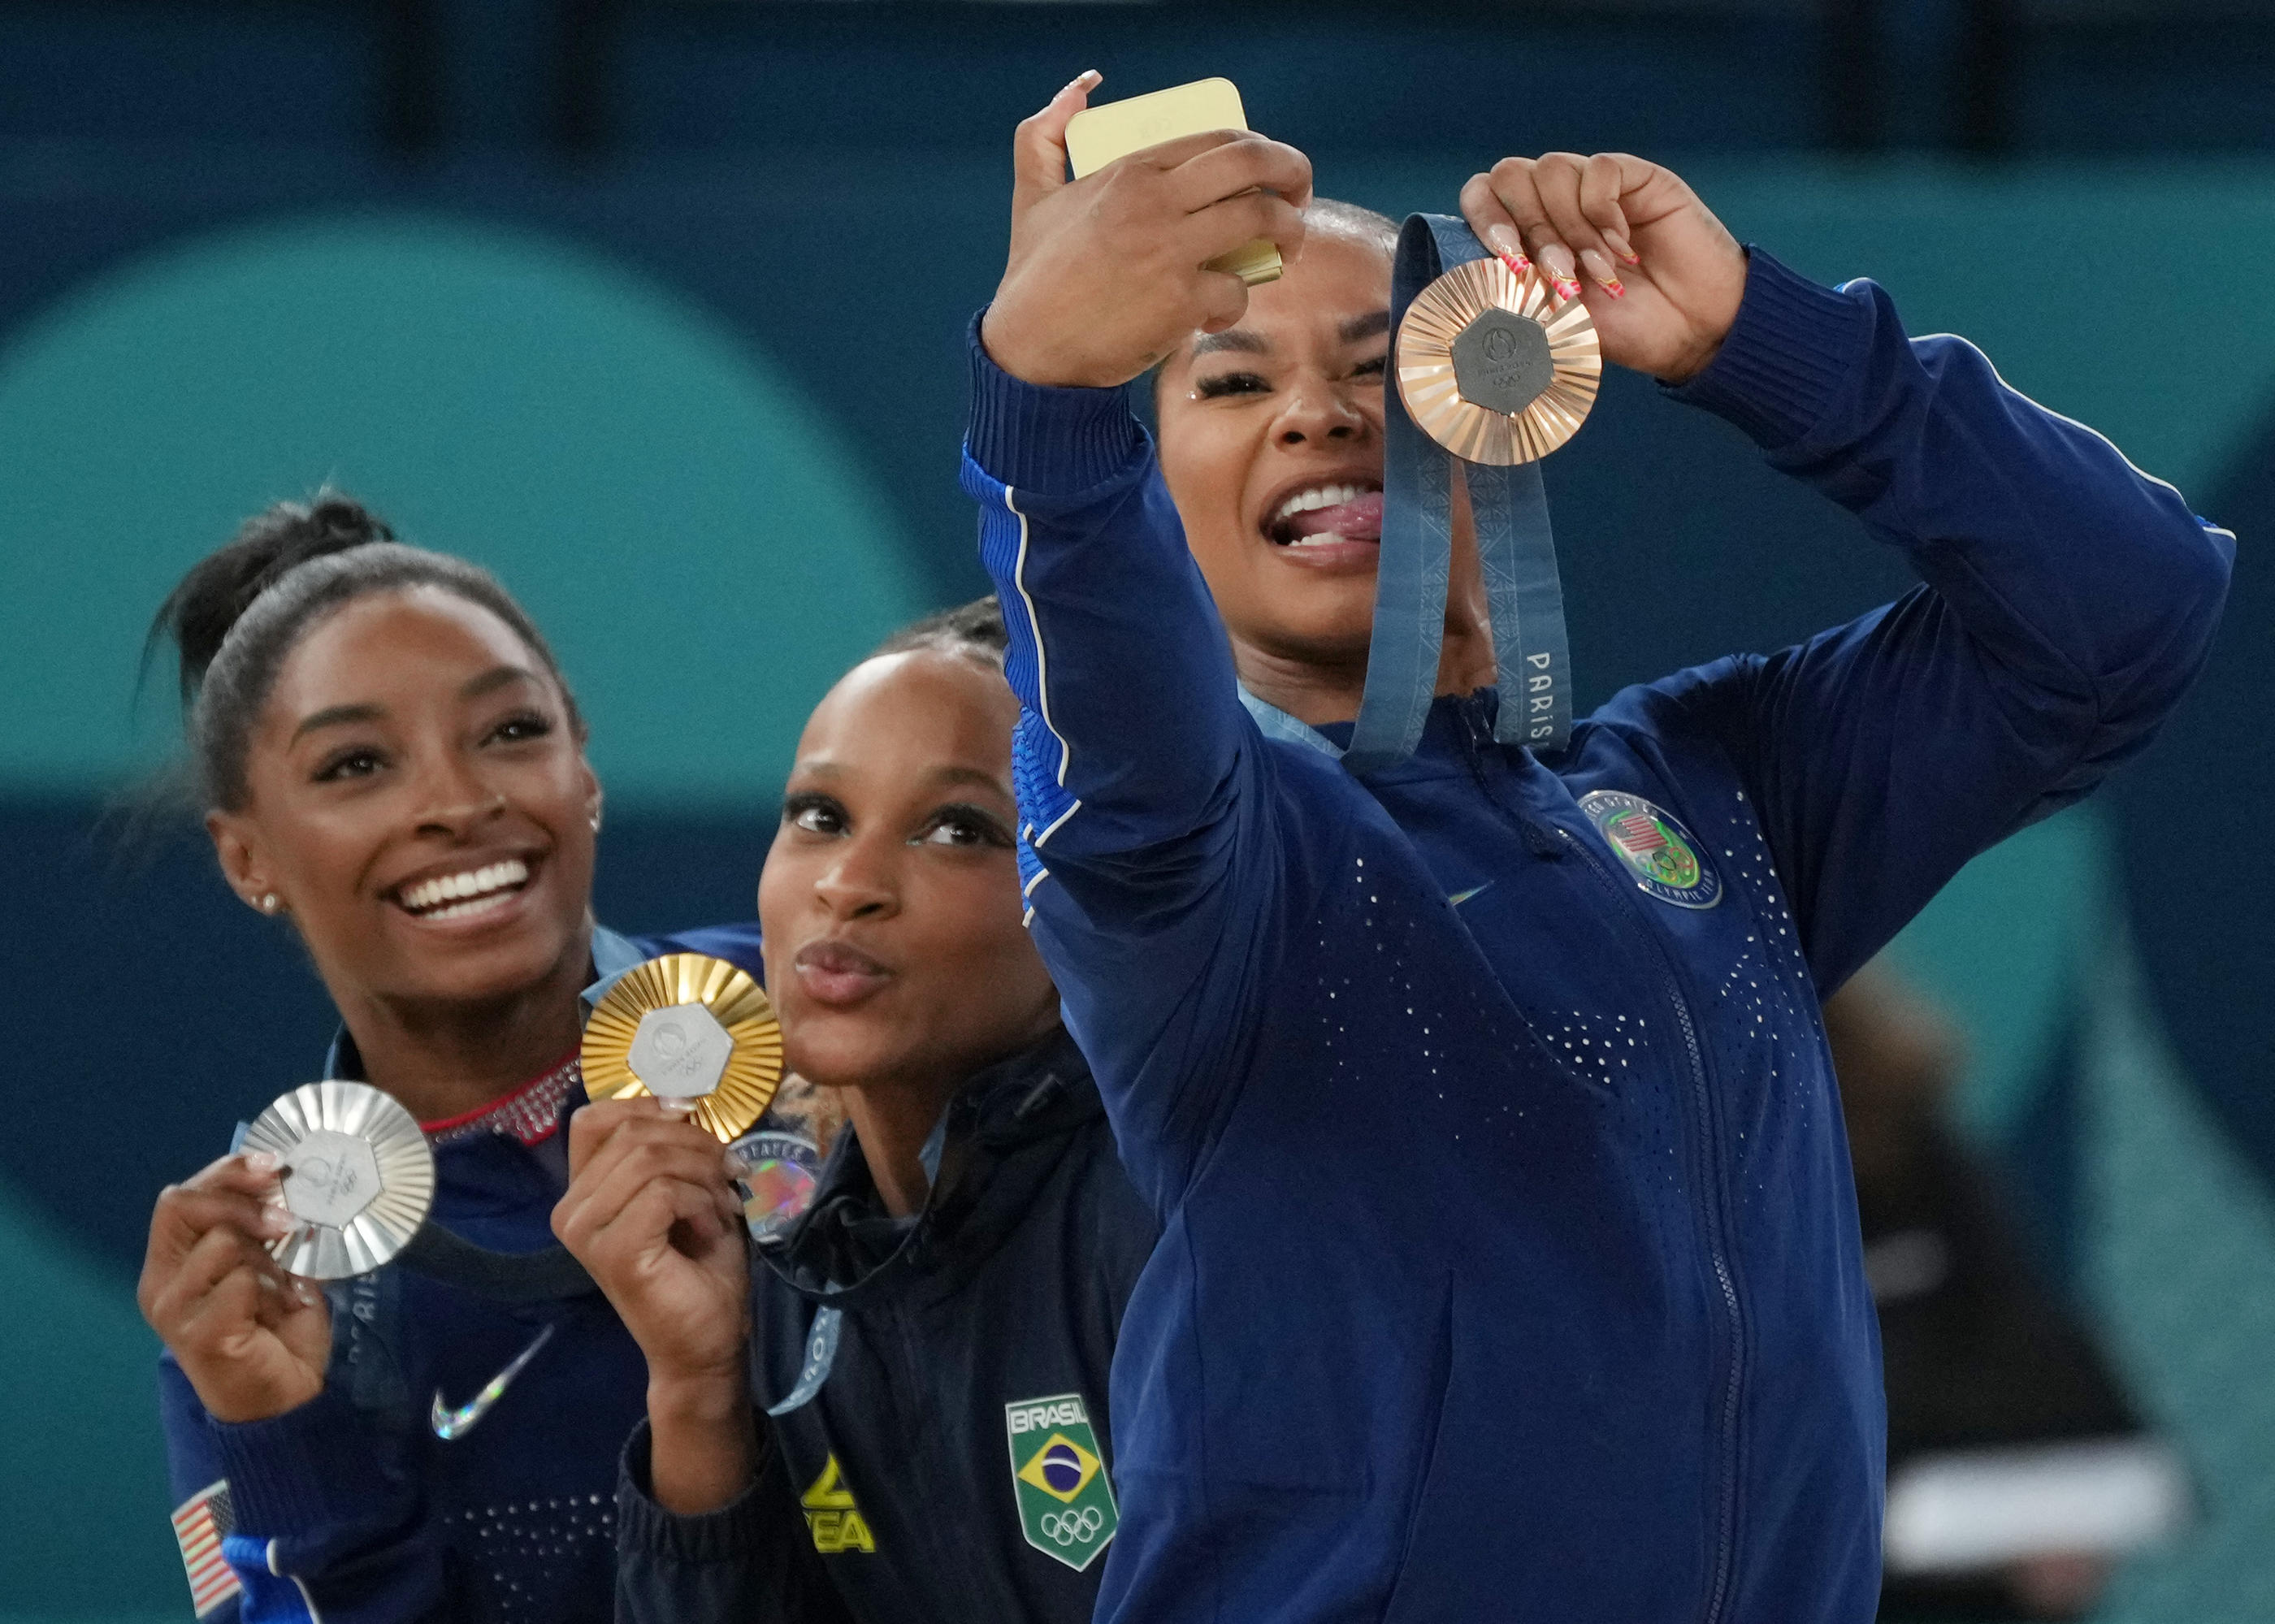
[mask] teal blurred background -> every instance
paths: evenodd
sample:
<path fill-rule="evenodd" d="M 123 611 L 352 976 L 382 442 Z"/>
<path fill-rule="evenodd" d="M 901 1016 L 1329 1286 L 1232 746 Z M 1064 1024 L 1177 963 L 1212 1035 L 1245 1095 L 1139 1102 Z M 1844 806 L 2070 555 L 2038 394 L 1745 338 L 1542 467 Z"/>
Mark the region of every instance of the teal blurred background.
<path fill-rule="evenodd" d="M 2186 714 L 2105 795 L 1982 857 L 1894 949 L 1970 1034 L 1964 1127 L 2008 1168 L 2043 1265 L 2099 1320 L 2137 1397 L 2198 1476 L 2203 1518 L 2183 1541 L 2128 1567 L 2100 1616 L 2129 1621 L 2275 1620 L 2275 1051 L 2264 1013 L 2275 949 L 2265 903 L 2275 598 L 2254 549 L 2275 515 L 2275 108 L 2265 78 L 2275 27 L 2252 7 L 2133 13 L 2122 6 L 1919 4 L 1361 7 L 276 3 L 17 5 L 0 18 L 0 830 L 10 1123 L 0 1156 L 0 1620 L 186 1618 L 132 1280 L 152 1194 L 224 1147 L 231 1124 L 316 1067 L 330 1018 L 292 945 L 227 898 L 193 828 L 129 842 L 103 811 L 170 755 L 175 720 L 163 667 L 137 699 L 142 630 L 172 581 L 250 510 L 332 480 L 417 540 L 488 563 L 548 631 L 587 710 L 612 811 L 599 888 L 602 916 L 628 929 L 746 915 L 782 768 L 805 711 L 842 668 L 903 618 L 983 589 L 955 475 L 965 324 L 1001 268 L 1009 126 L 1084 65 L 1107 70 L 1108 96 L 1225 72 L 1246 90 L 1251 121 L 1314 152 L 1322 191 L 1394 212 L 1450 208 L 1461 181 L 1502 152 L 1617 145 L 1674 162 L 1738 233 L 1826 281 L 1869 274 L 1892 289 L 1914 332 L 1965 332 L 2027 393 L 2098 428 L 2242 538 L 2236 595 L 2214 666 Z M 1589 431 L 1549 465 L 1583 699 L 1734 648 L 1771 648 L 1886 600 L 1907 578 L 1848 518 L 1762 470 L 1734 433 L 1615 378 Z"/>

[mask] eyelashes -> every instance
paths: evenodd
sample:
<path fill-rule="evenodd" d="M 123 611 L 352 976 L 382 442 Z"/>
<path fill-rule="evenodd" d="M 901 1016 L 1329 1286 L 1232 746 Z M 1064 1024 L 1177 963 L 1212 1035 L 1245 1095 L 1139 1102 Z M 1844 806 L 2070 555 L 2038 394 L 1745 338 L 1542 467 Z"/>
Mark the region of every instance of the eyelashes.
<path fill-rule="evenodd" d="M 555 724 L 550 718 L 534 711 L 515 714 L 503 721 L 492 731 L 489 738 L 509 743 L 524 742 L 549 736 L 555 729 Z"/>
<path fill-rule="evenodd" d="M 311 774 L 311 782 L 332 782 L 374 776 L 391 764 L 389 751 L 368 742 L 343 744 L 323 759 Z M 537 711 L 515 713 L 501 721 L 482 737 L 482 745 L 529 744 L 554 734 L 557 724 L 553 718 Z"/>
<path fill-rule="evenodd" d="M 964 803 L 950 803 L 933 809 L 919 824 L 910 842 L 964 848 L 987 847 L 1009 850 L 1016 843 L 1011 829 L 1004 820 L 985 808 Z M 834 797 L 816 792 L 798 792 L 784 797 L 782 822 L 808 834 L 828 838 L 850 834 L 853 821 L 843 804 Z"/>
<path fill-rule="evenodd" d="M 927 827 L 924 839 L 933 843 L 957 845 L 981 845 L 1009 850 L 1015 842 L 1010 830 L 999 818 L 984 809 L 964 803 L 938 808 Z M 970 837 L 963 840 L 935 841 L 939 834 L 960 831 Z"/>
<path fill-rule="evenodd" d="M 383 764 L 380 752 L 367 746 L 351 746 L 326 758 L 312 774 L 312 782 L 335 782 L 349 778 L 370 776 Z"/>
<path fill-rule="evenodd" d="M 1218 374 L 1198 381 L 1194 391 L 1201 399 L 1214 399 L 1240 395 L 1253 395 L 1269 392 L 1269 384 L 1257 374 L 1243 372 Z"/>
<path fill-rule="evenodd" d="M 1238 371 L 1213 374 L 1196 381 L 1193 392 L 1198 398 L 1210 400 L 1244 396 L 1260 396 L 1274 392 L 1271 381 L 1254 371 Z M 1379 384 L 1387 374 L 1387 353 L 1357 363 L 1348 375 L 1350 381 Z"/>

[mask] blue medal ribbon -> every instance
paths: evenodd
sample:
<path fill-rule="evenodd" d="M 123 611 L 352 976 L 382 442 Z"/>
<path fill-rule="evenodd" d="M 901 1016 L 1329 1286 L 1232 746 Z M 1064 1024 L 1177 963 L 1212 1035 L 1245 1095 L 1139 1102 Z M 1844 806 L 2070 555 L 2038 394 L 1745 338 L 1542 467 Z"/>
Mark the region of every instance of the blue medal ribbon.
<path fill-rule="evenodd" d="M 767 1409 L 767 1416 L 779 1417 L 802 1408 L 819 1394 L 831 1371 L 838 1347 L 843 1318 L 842 1311 L 826 1305 L 818 1311 L 809 1330 L 805 1356 L 798 1378 L 790 1395 Z"/>
<path fill-rule="evenodd" d="M 1359 774 L 1378 770 L 1409 757 L 1419 741 L 1436 689 L 1451 557 L 1452 481 L 1457 469 L 1467 485 L 1491 615 L 1500 691 L 1495 738 L 1550 754 L 1565 747 L 1571 727 L 1568 640 L 1551 524 L 1538 463 L 1500 467 L 1470 464 L 1452 456 L 1421 431 L 1405 412 L 1394 376 L 1385 388 L 1385 516 L 1367 676 L 1345 764 Z M 1417 214 L 1407 218 L 1394 259 L 1391 312 L 1394 338 L 1415 296 L 1446 270 L 1485 255 L 1476 238 L 1461 220 Z M 1306 728 L 1317 745 L 1336 754 L 1333 745 Z"/>

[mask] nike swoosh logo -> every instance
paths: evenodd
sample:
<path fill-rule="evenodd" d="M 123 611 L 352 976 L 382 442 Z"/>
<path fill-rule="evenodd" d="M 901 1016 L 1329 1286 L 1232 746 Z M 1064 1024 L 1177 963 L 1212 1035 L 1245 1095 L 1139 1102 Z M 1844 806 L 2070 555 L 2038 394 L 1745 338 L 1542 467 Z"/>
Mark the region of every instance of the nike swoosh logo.
<path fill-rule="evenodd" d="M 1483 884 L 1460 892 L 1448 895 L 1447 899 L 1450 905 L 1458 907 L 1490 888 L 1495 882 L 1489 880 Z"/>
<path fill-rule="evenodd" d="M 519 1373 L 552 1338 L 556 1326 L 548 1323 L 513 1360 L 488 1382 L 472 1400 L 455 1409 L 447 1406 L 441 1388 L 435 1389 L 430 1410 L 430 1424 L 435 1436 L 444 1441 L 456 1440 L 472 1430 L 502 1396 Z"/>

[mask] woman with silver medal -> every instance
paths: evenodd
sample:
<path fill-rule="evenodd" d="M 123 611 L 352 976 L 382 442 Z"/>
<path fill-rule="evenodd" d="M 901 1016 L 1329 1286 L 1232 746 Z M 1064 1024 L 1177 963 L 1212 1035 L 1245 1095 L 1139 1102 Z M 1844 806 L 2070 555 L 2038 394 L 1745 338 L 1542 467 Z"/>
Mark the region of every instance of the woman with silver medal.
<path fill-rule="evenodd" d="M 1125 1165 L 1166 1227 L 1122 1328 L 1115 1398 L 1122 1523 L 1099 1619 L 1865 1620 L 1876 1607 L 1885 1437 L 1873 1318 L 1818 1004 L 1979 850 L 2082 796 L 2152 736 L 2201 664 L 2223 601 L 2233 541 L 2091 432 L 2015 394 L 1963 340 L 1909 337 L 1872 283 L 1823 288 L 1738 242 L 1680 177 L 1629 154 L 1507 158 L 1399 232 L 1310 200 L 1310 163 L 1289 147 L 1238 131 L 1186 135 L 1069 181 L 1066 131 L 1098 79 L 1085 74 L 1018 130 L 1007 273 L 971 335 L 973 407 L 962 477 L 1010 616 L 1025 869 L 1035 937 L 1098 1077 Z M 1485 446 L 1433 419 L 1451 372 L 1462 405 L 1508 418 L 1546 397 L 1576 302 L 1602 355 L 1725 419 L 1907 555 L 1925 583 L 1897 602 L 1778 654 L 1738 656 L 1622 692 L 1589 717 L 1570 716 L 1538 487 L 1477 469 Z M 1211 262 L 1258 237 L 1278 244 L 1288 274 L 1252 291 Z M 1159 456 L 1122 389 L 1158 364 Z"/>
<path fill-rule="evenodd" d="M 1157 1231 L 1121 1168 L 1088 1069 L 1061 1023 L 1058 995 L 1021 924 L 1010 761 L 1017 704 L 1001 675 L 1002 618 L 989 600 L 913 626 L 846 675 L 803 730 L 760 889 L 768 986 L 778 1004 L 786 1063 L 845 1108 L 848 1122 L 809 1210 L 746 1262 L 742 1241 L 701 1220 L 736 1207 L 715 1142 L 650 1101 L 602 1101 L 580 1112 L 570 1132 L 576 1177 L 555 1215 L 556 1229 L 608 1293 L 647 1356 L 647 1419 L 628 1449 L 620 1514 L 620 1617 L 658 1624 L 1088 1620 L 1118 1525 L 1107 1389 L 1117 1326 Z"/>
<path fill-rule="evenodd" d="M 245 1146 L 160 1195 L 139 1301 L 163 1342 L 162 1405 L 182 1540 L 200 1618 L 597 1621 L 610 1616 L 616 1454 L 639 1412 L 641 1359 L 606 1303 L 549 1242 L 548 1213 L 567 1181 L 563 1116 L 584 1099 L 578 1060 L 584 993 L 658 953 L 694 949 L 757 966 L 755 930 L 741 925 L 634 942 L 595 925 L 589 898 L 602 804 L 575 700 L 541 635 L 493 577 L 461 560 L 406 547 L 355 502 L 329 494 L 262 513 L 182 581 L 157 618 L 178 645 L 193 778 L 224 880 L 247 905 L 295 931 L 342 1016 L 325 1082 L 290 1093 L 252 1127 Z M 424 1273 L 387 1260 L 409 1242 Z"/>

